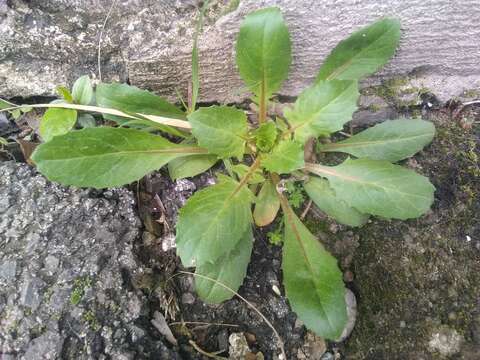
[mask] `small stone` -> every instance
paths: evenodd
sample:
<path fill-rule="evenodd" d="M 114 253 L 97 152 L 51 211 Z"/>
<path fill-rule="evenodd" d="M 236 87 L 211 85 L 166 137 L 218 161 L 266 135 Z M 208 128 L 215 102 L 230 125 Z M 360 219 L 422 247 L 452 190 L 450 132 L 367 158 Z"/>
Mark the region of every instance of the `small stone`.
<path fill-rule="evenodd" d="M 127 304 L 127 308 L 128 312 L 125 316 L 125 320 L 130 321 L 137 319 L 140 315 L 142 306 L 142 302 L 140 300 L 135 294 L 131 293 L 128 295 L 129 299 Z"/>
<path fill-rule="evenodd" d="M 297 329 L 302 328 L 300 327 L 304 326 L 303 320 L 302 322 L 298 317 L 295 321 L 294 328 Z"/>
<path fill-rule="evenodd" d="M 41 290 L 44 287 L 45 283 L 41 280 L 37 278 L 33 278 L 27 280 L 23 285 L 21 293 L 20 302 L 23 305 L 30 308 L 32 310 L 36 310 L 40 304 L 42 300 L 40 296 Z"/>
<path fill-rule="evenodd" d="M 229 360 L 245 360 L 246 355 L 250 353 L 250 349 L 248 345 L 247 341 L 243 333 L 232 333 L 229 338 Z"/>
<path fill-rule="evenodd" d="M 162 251 L 166 252 L 172 249 L 176 248 L 176 243 L 175 239 L 176 239 L 175 235 L 173 233 L 169 233 L 162 237 L 161 241 Z"/>
<path fill-rule="evenodd" d="M 452 321 L 456 320 L 457 318 L 457 316 L 455 312 L 450 312 L 448 315 L 448 319 Z"/>
<path fill-rule="evenodd" d="M 433 333 L 428 344 L 431 352 L 437 352 L 444 356 L 450 356 L 455 354 L 460 351 L 460 347 L 464 339 L 457 331 L 446 326 L 443 326 Z"/>
<path fill-rule="evenodd" d="M 183 304 L 187 304 L 190 305 L 195 303 L 195 298 L 193 294 L 188 292 L 182 294 L 181 300 Z"/>
<path fill-rule="evenodd" d="M 319 360 L 321 359 L 327 348 L 325 340 L 309 331 L 305 337 L 305 341 L 302 347 L 298 349 L 297 354 L 297 359 Z"/>
<path fill-rule="evenodd" d="M 45 261 L 44 262 L 46 271 L 52 274 L 56 271 L 59 265 L 59 259 L 51 255 L 48 255 L 45 259 Z"/>
<path fill-rule="evenodd" d="M 256 341 L 256 336 L 254 334 L 247 332 L 245 332 L 244 335 L 246 339 L 248 344 L 251 345 L 255 344 L 257 340 Z"/>
<path fill-rule="evenodd" d="M 321 358 L 321 360 L 334 360 L 335 358 L 333 354 L 329 352 L 326 352 Z"/>
<path fill-rule="evenodd" d="M 329 229 L 331 233 L 335 234 L 337 233 L 339 229 L 339 225 L 335 223 L 331 223 L 329 226 Z"/>
<path fill-rule="evenodd" d="M 356 298 L 354 294 L 350 289 L 346 289 L 345 295 L 345 299 L 347 308 L 347 318 L 348 316 L 347 322 L 339 338 L 334 341 L 338 342 L 342 342 L 346 340 L 350 335 L 355 325 L 357 314 L 357 305 Z"/>
<path fill-rule="evenodd" d="M 145 230 L 142 234 L 142 237 L 143 245 L 147 247 L 153 246 L 155 243 L 156 239 L 155 235 L 150 232 L 146 231 Z"/>
<path fill-rule="evenodd" d="M 24 358 L 31 360 L 56 359 L 60 354 L 63 342 L 59 334 L 51 332 L 48 332 L 34 339 L 29 345 L 25 353 Z"/>
<path fill-rule="evenodd" d="M 8 197 L 4 197 L 0 199 L 0 213 L 6 212 L 7 210 L 10 206 L 10 199 Z"/>
<path fill-rule="evenodd" d="M 134 325 L 132 325 L 129 329 L 130 337 L 131 335 L 131 340 L 134 342 L 136 342 L 145 337 L 146 333 L 146 331 L 141 328 Z"/>
<path fill-rule="evenodd" d="M 343 277 L 345 282 L 353 282 L 354 278 L 354 275 L 352 271 L 348 270 L 344 272 L 344 276 Z"/>
<path fill-rule="evenodd" d="M 196 190 L 196 186 L 195 185 L 192 181 L 185 179 L 177 179 L 175 183 L 175 191 L 179 192 L 186 191 L 194 191 Z"/>
<path fill-rule="evenodd" d="M 1 263 L 0 264 L 0 280 L 5 280 L 6 282 L 10 282 L 14 280 L 16 273 L 16 269 L 17 265 L 15 260 L 8 260 Z"/>
<path fill-rule="evenodd" d="M 154 314 L 154 319 L 151 320 L 152 325 L 154 325 L 157 330 L 173 345 L 175 346 L 177 345 L 177 341 L 172 332 L 165 319 L 165 318 L 160 312 L 156 311 Z"/>
<path fill-rule="evenodd" d="M 406 322 L 402 320 L 401 322 L 400 320 L 400 325 L 399 323 L 400 328 L 405 328 L 406 326 Z"/>

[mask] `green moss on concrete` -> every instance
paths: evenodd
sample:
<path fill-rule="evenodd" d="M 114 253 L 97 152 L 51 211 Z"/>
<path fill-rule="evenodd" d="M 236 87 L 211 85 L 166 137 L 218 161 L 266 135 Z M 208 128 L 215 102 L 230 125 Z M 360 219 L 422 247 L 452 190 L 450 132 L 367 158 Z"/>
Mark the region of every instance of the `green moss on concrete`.
<path fill-rule="evenodd" d="M 92 331 L 96 331 L 100 330 L 101 326 L 99 321 L 96 316 L 93 310 L 89 310 L 85 312 L 82 317 L 85 322 L 86 322 L 88 326 Z"/>
<path fill-rule="evenodd" d="M 70 298 L 70 303 L 73 305 L 78 305 L 82 299 L 84 295 L 87 288 L 91 287 L 92 283 L 92 281 L 90 277 L 86 276 L 87 277 L 82 277 L 75 280 L 74 284 L 74 288 L 72 290 Z"/>
<path fill-rule="evenodd" d="M 480 90 L 476 89 L 468 89 L 470 90 L 466 90 L 463 92 L 463 96 L 469 98 L 475 98 L 480 97 Z"/>
<path fill-rule="evenodd" d="M 421 218 L 407 221 L 391 221 L 374 218 L 364 228 L 341 230 L 333 235 L 325 221 L 309 219 L 306 225 L 314 232 L 327 233 L 326 246 L 339 258 L 342 268 L 352 270 L 356 278 L 351 287 L 357 295 L 359 312 L 356 325 L 351 337 L 341 349 L 347 359 L 355 360 L 364 359 L 472 359 L 472 354 L 480 354 L 480 318 L 479 313 L 480 275 L 480 204 L 478 135 L 439 113 L 431 117 L 437 126 L 437 135 L 433 143 L 406 165 L 429 177 L 436 187 L 435 200 L 432 211 Z M 449 356 L 440 355 L 429 343 L 436 333 L 446 329 L 456 331 L 464 339 L 459 353 Z"/>
<path fill-rule="evenodd" d="M 401 109 L 406 108 L 411 108 L 419 105 L 421 101 L 421 96 L 431 91 L 427 87 L 422 87 L 412 86 L 408 76 L 400 76 L 385 80 L 382 84 L 376 86 L 372 86 L 362 90 L 362 93 L 366 95 L 376 95 L 381 97 L 386 100 L 389 104 L 393 105 L 397 108 Z"/>

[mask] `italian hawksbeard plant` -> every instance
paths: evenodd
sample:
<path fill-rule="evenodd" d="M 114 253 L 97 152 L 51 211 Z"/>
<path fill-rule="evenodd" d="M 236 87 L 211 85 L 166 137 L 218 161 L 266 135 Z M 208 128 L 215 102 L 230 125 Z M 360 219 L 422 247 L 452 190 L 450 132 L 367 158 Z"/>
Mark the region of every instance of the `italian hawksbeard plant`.
<path fill-rule="evenodd" d="M 278 215 L 283 217 L 283 246 L 282 265 L 285 293 L 293 310 L 308 328 L 324 338 L 337 339 L 344 329 L 347 319 L 344 282 L 336 260 L 302 222 L 292 208 L 284 189 L 286 183 L 302 187 L 317 207 L 340 223 L 356 227 L 365 224 L 370 215 L 403 220 L 418 217 L 428 211 L 433 201 L 434 188 L 427 178 L 395 163 L 414 155 L 432 140 L 435 130 L 431 123 L 418 119 L 402 119 L 386 121 L 338 142 L 330 142 L 329 137 L 343 128 L 357 108 L 359 79 L 378 70 L 393 55 L 400 37 L 400 26 L 397 20 L 384 18 L 354 33 L 335 48 L 326 59 L 312 84 L 299 95 L 293 106 L 285 108 L 281 116 L 269 115 L 269 104 L 287 76 L 291 61 L 291 43 L 288 29 L 278 8 L 266 8 L 248 14 L 241 25 L 236 44 L 236 63 L 241 77 L 252 94 L 252 100 L 258 107 L 257 121 L 250 123 L 244 111 L 232 106 L 195 107 L 199 91 L 197 31 L 192 54 L 192 92 L 184 111 L 151 93 L 129 85 L 99 83 L 94 90 L 87 75 L 77 80 L 71 92 L 63 87 L 58 88 L 63 100 L 32 106 L 48 108 L 41 121 L 40 134 L 44 141 L 31 156 L 39 171 L 52 181 L 80 187 L 108 188 L 131 183 L 166 165 L 172 179 L 191 177 L 206 171 L 219 161 L 223 161 L 226 171 L 217 175 L 217 183 L 196 192 L 180 211 L 176 228 L 177 252 L 185 268 L 195 267 L 195 286 L 200 298 L 209 303 L 220 303 L 232 297 L 231 289 L 238 290 L 245 276 L 254 241 L 252 227 L 270 225 Z M 318 139 L 317 151 L 344 153 L 352 156 L 334 166 L 304 160 L 305 148 L 310 139 Z M 98 113 L 117 126 L 97 126 Z M 15 112 L 27 108 L 2 102 L 4 110 Z"/>

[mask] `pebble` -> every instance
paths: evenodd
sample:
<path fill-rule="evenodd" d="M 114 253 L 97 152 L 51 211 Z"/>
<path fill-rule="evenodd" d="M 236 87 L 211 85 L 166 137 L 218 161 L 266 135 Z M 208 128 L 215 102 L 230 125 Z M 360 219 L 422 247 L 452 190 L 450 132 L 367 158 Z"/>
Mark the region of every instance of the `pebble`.
<path fill-rule="evenodd" d="M 232 333 L 229 338 L 229 360 L 245 360 L 246 355 L 250 353 L 250 349 L 248 345 L 247 341 L 243 333 Z"/>
<path fill-rule="evenodd" d="M 298 349 L 297 354 L 297 360 L 321 360 L 322 356 L 325 352 L 327 348 L 325 340 L 322 338 L 309 331 L 308 331 L 305 337 L 304 343 L 302 347 Z"/>
<path fill-rule="evenodd" d="M 353 282 L 354 278 L 354 275 L 352 271 L 348 270 L 346 272 L 345 270 L 343 277 L 345 282 Z"/>
<path fill-rule="evenodd" d="M 183 304 L 187 304 L 190 305 L 195 303 L 195 298 L 193 294 L 188 292 L 182 294 L 181 300 Z"/>
<path fill-rule="evenodd" d="M 356 298 L 354 294 L 350 289 L 346 289 L 345 295 L 345 299 L 347 307 L 347 318 L 348 316 L 347 322 L 339 338 L 334 341 L 338 342 L 342 342 L 346 340 L 350 335 L 355 325 L 357 314 L 357 305 Z"/>
<path fill-rule="evenodd" d="M 295 321 L 294 328 L 297 329 L 302 328 L 300 327 L 304 326 L 303 320 L 302 322 L 298 317 Z"/>
<path fill-rule="evenodd" d="M 17 264 L 15 260 L 8 260 L 1 263 L 0 264 L 0 280 L 4 280 L 8 282 L 12 281 L 15 277 Z"/>
<path fill-rule="evenodd" d="M 433 332 L 430 338 L 428 345 L 431 352 L 437 352 L 444 356 L 451 356 L 459 352 L 462 343 L 464 339 L 457 331 L 446 326 L 441 326 L 437 331 Z"/>
<path fill-rule="evenodd" d="M 335 360 L 335 358 L 333 354 L 329 352 L 324 353 L 320 360 Z"/>

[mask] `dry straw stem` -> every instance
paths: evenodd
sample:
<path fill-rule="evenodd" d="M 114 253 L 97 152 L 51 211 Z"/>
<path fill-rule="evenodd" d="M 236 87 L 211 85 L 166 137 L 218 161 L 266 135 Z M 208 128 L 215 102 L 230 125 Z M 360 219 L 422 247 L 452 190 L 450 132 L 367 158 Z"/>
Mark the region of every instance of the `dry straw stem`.
<path fill-rule="evenodd" d="M 116 6 L 117 0 L 114 0 L 111 5 L 102 25 L 102 27 L 100 31 L 98 43 L 98 51 L 97 55 L 98 69 L 99 78 L 100 82 L 102 81 L 101 64 L 101 46 L 103 37 L 103 33 L 105 29 L 108 20 L 114 7 Z"/>
<path fill-rule="evenodd" d="M 191 130 L 191 126 L 188 122 L 183 120 L 175 119 L 154 115 L 149 115 L 140 113 L 128 114 L 118 110 L 107 108 L 85 105 L 81 105 L 62 103 L 55 103 L 51 104 L 47 104 L 25 105 L 16 106 L 9 108 L 1 109 L 0 112 L 6 111 L 10 111 L 23 108 L 61 108 L 92 112 L 102 113 L 117 116 L 133 119 L 147 119 L 157 123 L 187 130 Z M 135 118 L 135 114 L 139 116 Z"/>

